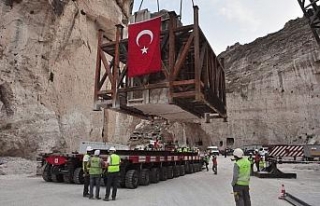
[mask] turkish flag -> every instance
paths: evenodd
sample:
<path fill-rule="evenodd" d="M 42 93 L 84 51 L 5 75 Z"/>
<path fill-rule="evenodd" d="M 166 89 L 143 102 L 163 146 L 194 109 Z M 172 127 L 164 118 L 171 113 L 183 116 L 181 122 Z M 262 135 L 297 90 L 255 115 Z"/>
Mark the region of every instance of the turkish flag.
<path fill-rule="evenodd" d="M 143 75 L 161 71 L 161 61 L 160 42 L 160 38 L 161 16 L 147 21 L 131 24 L 129 25 L 128 30 L 128 65 L 128 76 L 131 77 Z"/>

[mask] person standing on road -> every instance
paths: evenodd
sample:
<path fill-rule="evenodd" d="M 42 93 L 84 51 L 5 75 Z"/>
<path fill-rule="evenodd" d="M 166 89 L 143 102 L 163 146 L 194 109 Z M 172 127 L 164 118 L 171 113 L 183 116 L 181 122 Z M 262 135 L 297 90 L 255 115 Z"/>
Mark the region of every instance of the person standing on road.
<path fill-rule="evenodd" d="M 217 156 L 215 155 L 214 154 L 212 158 L 212 162 L 213 164 L 212 169 L 215 175 L 217 175 Z"/>
<path fill-rule="evenodd" d="M 106 194 L 104 200 L 105 201 L 109 201 L 109 199 L 111 187 L 112 185 L 112 200 L 116 200 L 117 191 L 118 177 L 120 170 L 120 165 L 121 161 L 120 157 L 116 154 L 115 155 L 116 149 L 113 147 L 112 146 L 109 150 L 110 155 L 108 158 L 106 166 L 107 168 L 107 179 Z"/>
<path fill-rule="evenodd" d="M 232 184 L 234 196 L 236 204 L 236 206 L 251 206 L 250 194 L 249 193 L 250 172 L 251 164 L 249 160 L 248 159 L 243 157 L 244 153 L 240 148 L 236 148 L 238 149 L 235 149 L 233 154 L 235 158 L 236 163 L 235 161 L 233 172 L 233 179 L 231 184 Z"/>
<path fill-rule="evenodd" d="M 88 163 L 90 159 L 90 155 L 92 154 L 92 150 L 93 150 L 91 146 L 87 146 L 86 150 L 86 154 L 83 157 L 83 163 L 82 167 L 83 171 L 84 183 L 83 193 L 83 197 L 85 197 L 89 196 L 89 191 L 90 177 L 89 172 Z"/>
<path fill-rule="evenodd" d="M 209 171 L 209 168 L 208 168 L 210 156 L 207 154 L 206 153 L 204 157 L 204 161 L 206 168 L 206 170 Z"/>
<path fill-rule="evenodd" d="M 261 157 L 258 151 L 256 149 L 255 154 L 255 158 L 254 156 L 255 163 L 257 170 L 257 172 L 260 172 L 260 165 Z"/>
<path fill-rule="evenodd" d="M 100 150 L 95 150 L 94 152 L 94 156 L 90 158 L 89 165 L 90 183 L 90 192 L 89 199 L 93 199 L 93 192 L 94 186 L 96 187 L 95 190 L 95 195 L 96 199 L 102 199 L 99 197 L 100 187 L 101 177 L 103 164 L 103 160 L 99 157 L 100 154 Z"/>
<path fill-rule="evenodd" d="M 253 171 L 254 161 L 252 154 L 253 153 L 250 153 L 248 159 L 250 162 L 250 174 L 253 175 Z"/>

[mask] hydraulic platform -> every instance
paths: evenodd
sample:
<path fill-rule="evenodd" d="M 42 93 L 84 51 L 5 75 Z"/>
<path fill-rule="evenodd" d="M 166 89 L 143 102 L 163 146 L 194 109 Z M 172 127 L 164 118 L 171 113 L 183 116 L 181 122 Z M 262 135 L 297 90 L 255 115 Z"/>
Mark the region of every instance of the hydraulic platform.
<path fill-rule="evenodd" d="M 183 26 L 175 12 L 161 11 L 152 15 L 146 11 L 140 16 L 136 13 L 135 20 L 143 20 L 161 15 L 162 23 L 160 42 L 162 67 L 160 72 L 138 77 L 129 78 L 127 74 L 128 39 L 123 39 L 123 26 L 117 25 L 117 29 L 115 41 L 104 43 L 103 30 L 99 33 L 94 92 L 94 97 L 95 109 L 99 110 L 101 107 L 114 110 L 143 118 L 152 118 L 156 116 L 172 121 L 189 122 L 198 122 L 209 113 L 211 118 L 227 118 L 226 101 L 225 76 L 223 65 L 223 59 L 218 59 L 214 52 L 210 46 L 198 23 L 198 7 L 194 5 L 194 24 Z"/>

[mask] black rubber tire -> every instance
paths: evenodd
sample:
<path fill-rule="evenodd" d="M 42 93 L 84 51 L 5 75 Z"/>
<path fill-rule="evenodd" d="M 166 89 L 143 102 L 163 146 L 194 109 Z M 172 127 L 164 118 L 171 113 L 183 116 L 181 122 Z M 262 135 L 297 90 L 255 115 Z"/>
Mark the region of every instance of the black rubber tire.
<path fill-rule="evenodd" d="M 160 181 L 160 177 L 159 168 L 152 168 L 150 172 L 150 183 L 158 183 Z"/>
<path fill-rule="evenodd" d="M 189 170 L 190 173 L 194 173 L 194 164 L 190 164 L 189 167 L 190 167 Z"/>
<path fill-rule="evenodd" d="M 185 166 L 184 165 L 180 165 L 180 176 L 184 176 L 185 174 Z"/>
<path fill-rule="evenodd" d="M 173 174 L 174 178 L 179 177 L 180 176 L 180 172 L 179 165 L 175 165 L 177 166 L 173 166 Z"/>
<path fill-rule="evenodd" d="M 198 164 L 194 163 L 193 166 L 194 173 L 198 172 Z"/>
<path fill-rule="evenodd" d="M 168 179 L 167 174 L 167 168 L 165 167 L 161 167 L 160 170 L 160 181 L 166 181 Z"/>
<path fill-rule="evenodd" d="M 68 183 L 73 183 L 73 177 L 69 174 L 63 174 L 63 182 Z"/>
<path fill-rule="evenodd" d="M 167 169 L 167 179 L 172 179 L 173 177 L 173 167 L 172 166 L 168 166 Z"/>
<path fill-rule="evenodd" d="M 53 182 L 63 182 L 63 175 L 61 174 L 52 174 L 51 177 Z"/>
<path fill-rule="evenodd" d="M 183 166 L 185 166 L 185 170 L 186 174 L 190 174 L 191 173 L 190 170 L 190 165 L 191 164 L 187 163 Z"/>
<path fill-rule="evenodd" d="M 201 167 L 202 167 L 200 163 L 198 163 L 196 164 L 197 170 L 197 172 L 200 172 L 201 171 Z"/>
<path fill-rule="evenodd" d="M 77 184 L 83 184 L 84 182 L 83 171 L 81 167 L 79 167 L 74 170 L 73 178 L 73 182 Z"/>
<path fill-rule="evenodd" d="M 150 173 L 149 169 L 143 169 L 140 171 L 139 180 L 139 185 L 149 185 L 150 183 Z"/>
<path fill-rule="evenodd" d="M 52 181 L 51 176 L 51 166 L 50 164 L 46 164 L 44 168 L 42 173 L 42 177 L 46 182 L 50 182 Z"/>
<path fill-rule="evenodd" d="M 125 187 L 130 189 L 134 189 L 138 187 L 139 180 L 139 176 L 137 170 L 131 170 L 127 171 L 125 178 Z"/>

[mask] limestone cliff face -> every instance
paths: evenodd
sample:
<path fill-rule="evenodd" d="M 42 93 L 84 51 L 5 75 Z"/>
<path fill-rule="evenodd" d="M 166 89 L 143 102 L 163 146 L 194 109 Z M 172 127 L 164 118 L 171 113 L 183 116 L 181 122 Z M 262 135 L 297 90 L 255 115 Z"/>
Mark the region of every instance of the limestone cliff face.
<path fill-rule="evenodd" d="M 106 110 L 101 112 L 93 112 L 93 89 L 97 42 L 97 30 L 104 29 L 106 40 L 114 40 L 115 24 L 126 24 L 131 13 L 133 0 L 2 0 L 0 6 L 0 155 L 24 156 L 31 157 L 40 150 L 47 151 L 57 150 L 69 152 L 77 150 L 81 140 L 98 141 L 105 141 L 123 144 L 127 143 L 131 133 L 141 120 L 131 116 Z M 320 109 L 319 104 L 320 58 L 319 49 L 306 22 L 302 18 L 286 23 L 285 28 L 280 31 L 258 39 L 250 44 L 243 45 L 237 44 L 230 47 L 219 56 L 225 57 L 228 95 L 227 94 L 228 123 L 216 119 L 209 124 L 185 124 L 173 123 L 165 128 L 167 136 L 182 145 L 189 143 L 192 147 L 201 142 L 205 146 L 211 144 L 219 145 L 220 141 L 226 142 L 226 138 L 235 138 L 235 145 L 266 143 L 300 143 L 311 137 L 313 142 L 318 141 L 320 134 L 319 123 Z"/>
<path fill-rule="evenodd" d="M 54 149 L 69 151 L 77 149 L 81 140 L 102 141 L 104 113 L 92 111 L 94 74 L 95 68 L 97 40 L 97 29 L 105 29 L 107 39 L 114 39 L 115 24 L 126 23 L 132 9 L 132 0 L 80 0 L 76 1 L 70 0 L 5 0 L 0 2 L 0 149 L 0 155 L 32 156 L 37 150 L 50 151 Z"/>
<path fill-rule="evenodd" d="M 228 118 L 228 123 L 214 122 L 209 125 L 204 125 L 208 132 L 212 134 L 215 139 L 224 141 L 228 137 L 235 138 L 235 145 L 238 146 L 249 144 L 302 143 L 309 137 L 312 143 L 320 140 L 320 84 L 320 57 L 319 48 L 312 35 L 311 30 L 305 19 L 296 19 L 288 22 L 283 29 L 278 32 L 257 39 L 253 42 L 245 45 L 236 44 L 230 47 L 219 56 L 225 58 L 225 67 L 227 82 L 227 88 L 228 92 L 227 96 Z"/>

